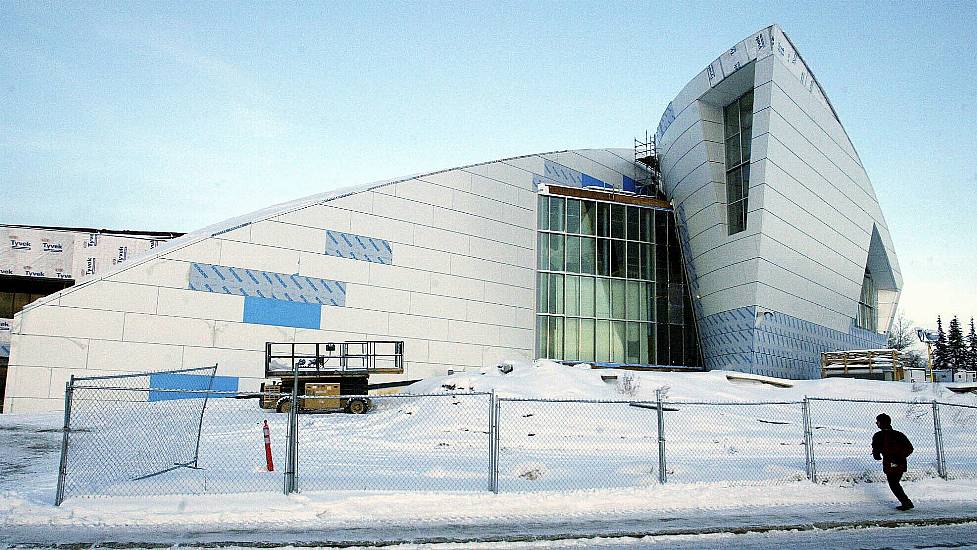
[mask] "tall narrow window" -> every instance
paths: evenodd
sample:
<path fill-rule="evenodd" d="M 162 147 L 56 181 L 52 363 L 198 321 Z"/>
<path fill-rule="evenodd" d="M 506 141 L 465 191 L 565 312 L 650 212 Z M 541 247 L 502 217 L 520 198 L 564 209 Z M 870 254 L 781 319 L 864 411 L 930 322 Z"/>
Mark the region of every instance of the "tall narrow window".
<path fill-rule="evenodd" d="M 753 91 L 751 90 L 724 108 L 724 122 L 727 200 L 727 214 L 728 232 L 730 235 L 746 230 L 750 174 L 750 160 L 752 133 L 753 101 Z"/>
<path fill-rule="evenodd" d="M 859 302 L 856 321 L 856 325 L 865 329 L 875 331 L 877 330 L 877 288 L 875 284 L 870 270 L 866 269 L 864 276 Z"/>

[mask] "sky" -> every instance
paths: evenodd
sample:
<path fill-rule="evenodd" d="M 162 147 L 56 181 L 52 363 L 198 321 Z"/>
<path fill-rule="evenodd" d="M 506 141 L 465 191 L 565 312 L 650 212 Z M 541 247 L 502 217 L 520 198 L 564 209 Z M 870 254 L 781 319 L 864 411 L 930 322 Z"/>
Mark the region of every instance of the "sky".
<path fill-rule="evenodd" d="M 977 5 L 973 2 L 755 2 L 523 2 L 323 2 L 305 3 L 163 2 L 131 3 L 2 1 L 0 5 L 0 223 L 185 232 L 266 206 L 341 187 L 529 153 L 578 148 L 631 147 L 635 138 L 655 129 L 666 105 L 692 77 L 728 47 L 772 23 L 779 23 L 804 57 L 836 109 L 871 178 L 890 229 L 905 281 L 900 308 L 919 325 L 935 326 L 935 316 L 977 317 Z"/>

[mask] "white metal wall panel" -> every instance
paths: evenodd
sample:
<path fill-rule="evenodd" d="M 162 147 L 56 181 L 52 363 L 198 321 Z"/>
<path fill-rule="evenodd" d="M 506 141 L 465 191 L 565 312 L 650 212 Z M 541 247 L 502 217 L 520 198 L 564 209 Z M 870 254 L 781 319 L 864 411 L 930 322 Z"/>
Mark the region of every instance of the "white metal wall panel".
<path fill-rule="evenodd" d="M 189 277 L 190 263 L 183 261 L 176 261 L 165 258 L 160 258 L 153 261 L 138 264 L 117 273 L 108 276 L 105 280 L 181 289 L 187 288 Z"/>
<path fill-rule="evenodd" d="M 214 327 L 215 321 L 209 320 L 134 313 L 125 313 L 125 325 L 124 340 L 130 342 L 163 343 L 180 345 L 203 346 L 214 346 Z M 102 336 L 97 333 L 93 333 L 91 338 L 98 338 Z"/>
<path fill-rule="evenodd" d="M 420 176 L 416 179 L 450 189 L 457 189 L 463 191 L 471 191 L 473 187 L 472 183 L 473 177 L 472 173 L 462 170 L 450 170 L 448 171 Z"/>
<path fill-rule="evenodd" d="M 466 168 L 464 169 L 468 172 L 524 189 L 524 190 L 533 191 L 532 173 L 503 162 L 492 162 L 494 163 L 482 164 Z M 472 192 L 478 192 L 478 188 L 473 180 Z"/>
<path fill-rule="evenodd" d="M 309 227 L 347 232 L 351 232 L 351 211 L 333 206 L 319 204 L 296 210 L 276 217 L 278 221 Z"/>
<path fill-rule="evenodd" d="M 12 342 L 14 350 L 18 347 L 17 334 L 37 335 L 60 336 L 71 338 L 98 338 L 114 340 L 122 340 L 125 314 L 123 312 L 63 307 L 52 305 L 43 305 L 20 312 L 15 318 L 20 317 L 19 329 L 15 325 Z"/>
<path fill-rule="evenodd" d="M 27 342 L 12 349 L 10 363 L 19 366 L 77 369 L 87 369 L 87 360 L 89 348 L 89 338 L 67 338 L 56 336 L 44 336 L 23 334 L 18 336 L 19 342 Z"/>
<path fill-rule="evenodd" d="M 348 259 L 325 255 L 320 253 L 308 253 L 304 252 L 299 255 L 299 263 L 297 271 L 298 275 L 342 281 L 349 283 L 358 283 L 365 284 L 370 282 L 371 269 L 382 267 L 396 269 L 396 267 L 369 262 L 353 261 Z"/>
<path fill-rule="evenodd" d="M 211 366 L 216 364 L 221 375 L 261 380 L 264 376 L 264 350 L 237 349 L 185 346 L 183 350 L 182 363 L 185 368 L 190 368 Z M 257 384 L 252 388 L 257 391 Z"/>
<path fill-rule="evenodd" d="M 435 340 L 444 339 L 448 332 L 448 320 L 442 318 L 426 317 L 404 314 L 389 314 L 389 331 L 375 331 L 376 334 L 388 333 L 393 336 L 398 337 Z"/>
<path fill-rule="evenodd" d="M 535 284 L 524 284 L 529 281 L 522 280 L 518 282 L 523 286 L 515 286 L 511 284 L 501 284 L 488 281 L 484 282 L 485 301 L 495 303 L 517 306 L 526 306 L 535 307 Z M 525 270 L 530 272 L 530 278 L 534 276 L 532 270 Z"/>
<path fill-rule="evenodd" d="M 432 291 L 432 278 L 443 275 L 417 269 L 411 269 L 400 266 L 369 263 L 368 268 L 368 284 L 390 288 L 394 288 L 428 293 Z"/>
<path fill-rule="evenodd" d="M 154 286 L 105 281 L 95 285 L 87 285 L 72 287 L 63 292 L 57 300 L 61 306 L 116 311 L 128 311 L 144 313 L 156 313 L 159 287 Z"/>
<path fill-rule="evenodd" d="M 51 377 L 51 371 L 56 370 L 72 372 L 68 369 L 58 369 L 54 368 L 13 365 L 8 369 L 4 411 L 15 412 L 10 406 L 12 398 L 22 398 L 26 400 L 41 398 L 48 399 L 52 390 Z M 63 393 L 64 389 L 63 382 L 60 387 Z"/>
<path fill-rule="evenodd" d="M 185 245 L 166 253 L 166 258 L 174 260 L 203 262 L 204 263 L 219 263 L 220 254 L 221 254 L 222 241 L 215 239 L 207 239 Z"/>
<path fill-rule="evenodd" d="M 465 343 L 436 341 L 429 342 L 429 361 L 435 363 L 459 366 L 481 364 L 482 358 L 482 347 Z"/>
<path fill-rule="evenodd" d="M 283 273 L 295 273 L 299 271 L 299 261 L 302 251 L 262 245 L 232 241 L 222 241 L 220 259 L 217 264 L 226 266 L 243 267 L 265 271 Z"/>
<path fill-rule="evenodd" d="M 296 250 L 321 254 L 325 248 L 326 234 L 322 229 L 273 221 L 269 220 L 251 224 L 250 240 L 252 244 L 269 246 L 282 249 Z"/>
<path fill-rule="evenodd" d="M 408 181 L 399 183 L 394 186 L 390 186 L 382 188 L 378 191 L 385 189 L 393 188 L 397 197 L 425 204 L 446 207 L 451 207 L 452 201 L 452 188 L 425 181 L 421 179 L 413 179 Z"/>
<path fill-rule="evenodd" d="M 458 321 L 448 320 L 448 336 L 450 340 L 463 343 L 490 345 L 500 345 L 501 341 L 501 326 L 484 323 L 476 323 L 464 321 Z"/>
<path fill-rule="evenodd" d="M 217 320 L 238 321 L 242 318 L 244 305 L 244 296 L 239 296 L 219 293 L 199 292 L 188 290 L 159 287 L 158 307 L 155 313 L 165 316 Z"/>
<path fill-rule="evenodd" d="M 463 233 L 432 227 L 418 225 L 413 227 L 413 232 L 414 236 L 413 243 L 419 247 L 430 248 L 439 247 L 440 249 L 453 254 L 466 255 L 470 255 L 472 251 L 471 242 L 472 237 Z"/>
<path fill-rule="evenodd" d="M 469 301 L 463 298 L 451 297 L 417 293 L 412 293 L 410 297 L 409 314 L 426 317 L 436 317 L 445 319 L 464 320 L 467 318 L 467 305 Z"/>
<path fill-rule="evenodd" d="M 142 372 L 166 370 L 171 370 L 174 365 L 180 365 L 183 360 L 184 354 L 183 346 L 173 345 L 125 342 L 97 339 L 91 339 L 88 347 L 87 362 L 84 368 L 102 371 L 125 372 Z"/>
<path fill-rule="evenodd" d="M 410 311 L 412 301 L 410 292 L 404 290 L 384 288 L 365 284 L 348 283 L 347 290 L 346 306 L 352 308 L 401 313 L 406 313 Z"/>

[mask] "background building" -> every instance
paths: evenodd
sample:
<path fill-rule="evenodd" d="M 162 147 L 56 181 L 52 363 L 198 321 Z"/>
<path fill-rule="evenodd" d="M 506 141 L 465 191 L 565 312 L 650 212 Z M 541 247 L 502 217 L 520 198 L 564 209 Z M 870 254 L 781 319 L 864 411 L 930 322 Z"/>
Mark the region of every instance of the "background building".
<path fill-rule="evenodd" d="M 145 232 L 82 228 L 0 225 L 0 402 L 5 394 L 5 384 L 11 344 L 10 330 L 14 315 L 31 302 L 70 286 L 80 279 L 94 276 L 134 256 L 150 250 L 162 242 L 180 236 L 180 233 L 164 232 Z"/>
<path fill-rule="evenodd" d="M 657 133 L 658 155 L 627 149 L 562 151 L 507 159 L 336 191 L 280 205 L 193 232 L 30 305 L 14 317 L 6 406 L 11 411 L 60 408 L 69 375 L 219 365 L 219 375 L 237 377 L 240 389 L 256 390 L 263 372 L 264 342 L 404 339 L 406 379 L 495 364 L 502 359 L 544 357 L 636 367 L 726 368 L 794 378 L 817 377 L 820 351 L 881 346 L 902 283 L 886 226 L 865 171 L 825 95 L 782 31 L 774 25 L 735 45 L 690 82 L 666 110 Z"/>

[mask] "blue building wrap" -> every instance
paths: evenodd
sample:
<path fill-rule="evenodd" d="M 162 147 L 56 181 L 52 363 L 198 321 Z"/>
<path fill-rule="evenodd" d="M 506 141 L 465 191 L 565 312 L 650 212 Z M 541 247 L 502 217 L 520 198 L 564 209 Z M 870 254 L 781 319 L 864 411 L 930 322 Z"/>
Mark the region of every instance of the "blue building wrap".
<path fill-rule="evenodd" d="M 159 374 L 151 374 L 149 384 L 150 388 L 160 388 L 150 390 L 148 399 L 150 402 L 180 399 L 199 399 L 207 396 L 211 398 L 218 397 L 230 397 L 230 395 L 216 395 L 184 391 L 176 392 L 160 391 L 164 390 L 204 390 L 238 392 L 238 378 L 229 376 L 214 376 L 212 380 L 210 376 L 167 373 Z"/>
<path fill-rule="evenodd" d="M 322 308 L 320 304 L 310 304 L 249 296 L 245 297 L 243 319 L 247 323 L 302 328 L 319 329 L 320 325 Z"/>

